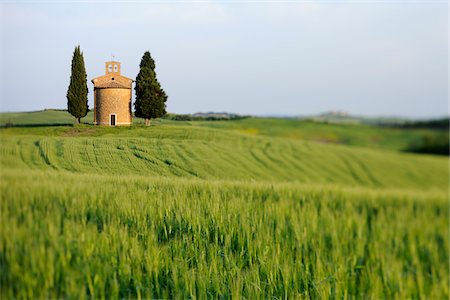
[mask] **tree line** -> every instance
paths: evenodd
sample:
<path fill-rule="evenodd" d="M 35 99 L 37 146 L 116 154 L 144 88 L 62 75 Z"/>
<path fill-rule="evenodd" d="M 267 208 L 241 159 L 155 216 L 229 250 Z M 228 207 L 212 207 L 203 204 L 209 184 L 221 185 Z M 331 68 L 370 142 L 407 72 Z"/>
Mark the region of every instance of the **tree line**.
<path fill-rule="evenodd" d="M 140 70 L 136 78 L 135 91 L 136 99 L 134 104 L 135 110 L 135 117 L 145 118 L 145 123 L 148 127 L 152 118 L 159 118 L 166 115 L 166 104 L 168 97 L 164 90 L 157 79 L 155 69 L 155 63 L 149 51 L 145 51 L 140 63 Z M 88 96 L 87 75 L 85 67 L 83 54 L 79 45 L 75 47 L 72 60 L 70 81 L 67 93 L 67 104 L 68 112 L 76 118 L 76 123 L 80 124 L 80 119 L 86 116 L 89 110 L 88 103 Z"/>

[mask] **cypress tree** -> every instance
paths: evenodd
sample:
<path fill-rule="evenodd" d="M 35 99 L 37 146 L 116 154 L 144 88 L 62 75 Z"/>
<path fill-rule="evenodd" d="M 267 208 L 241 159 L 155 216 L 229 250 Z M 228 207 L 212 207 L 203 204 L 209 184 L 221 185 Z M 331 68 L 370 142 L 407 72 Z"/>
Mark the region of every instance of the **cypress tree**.
<path fill-rule="evenodd" d="M 140 65 L 140 70 L 137 76 L 135 88 L 136 96 L 136 100 L 134 104 L 135 108 L 135 116 L 140 117 L 145 119 L 145 125 L 150 125 L 151 118 L 160 118 L 166 114 L 166 102 L 168 97 L 165 92 L 161 87 L 156 77 L 155 68 L 155 63 L 151 56 L 149 51 L 146 51 L 143 56 Z"/>
<path fill-rule="evenodd" d="M 87 76 L 84 61 L 83 54 L 80 49 L 80 46 L 76 46 L 73 55 L 71 69 L 71 73 L 70 82 L 67 93 L 67 100 L 68 112 L 76 118 L 76 123 L 79 124 L 81 118 L 86 116 L 89 110 L 88 105 L 88 97 Z"/>

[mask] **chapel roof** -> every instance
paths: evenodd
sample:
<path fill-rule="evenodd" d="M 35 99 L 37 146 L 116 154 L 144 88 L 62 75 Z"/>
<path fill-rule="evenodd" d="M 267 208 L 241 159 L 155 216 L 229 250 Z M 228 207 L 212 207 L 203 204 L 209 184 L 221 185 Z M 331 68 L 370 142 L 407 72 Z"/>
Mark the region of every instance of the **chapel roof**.
<path fill-rule="evenodd" d="M 120 83 L 116 81 L 111 80 L 102 83 L 96 84 L 94 82 L 94 87 L 97 88 L 118 88 L 131 89 L 131 85 L 127 85 Z"/>
<path fill-rule="evenodd" d="M 121 66 L 120 62 L 114 61 L 105 62 L 105 74 L 101 76 L 92 79 L 91 81 L 94 85 L 94 88 L 120 88 L 131 89 L 132 82 L 134 82 L 134 80 L 130 78 L 124 76 L 120 74 Z"/>

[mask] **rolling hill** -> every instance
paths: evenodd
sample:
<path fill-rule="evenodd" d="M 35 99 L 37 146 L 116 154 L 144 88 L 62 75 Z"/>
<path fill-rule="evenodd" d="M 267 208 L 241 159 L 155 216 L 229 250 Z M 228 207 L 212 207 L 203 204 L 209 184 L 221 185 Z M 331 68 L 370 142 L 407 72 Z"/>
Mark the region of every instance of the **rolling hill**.
<path fill-rule="evenodd" d="M 404 144 L 424 134 L 442 134 L 438 132 L 410 129 L 390 129 L 351 125 L 332 125 L 292 120 L 251 118 L 232 121 L 177 121 L 162 120 L 151 127 L 136 125 L 129 128 L 94 127 L 90 125 L 70 126 L 27 126 L 0 129 L 1 198 L 0 203 L 0 269 L 1 296 L 7 298 L 225 298 L 234 297 L 257 298 L 449 298 L 448 248 L 449 240 L 448 157 L 400 152 Z M 323 134 L 339 138 L 323 140 Z"/>
<path fill-rule="evenodd" d="M 337 124 L 304 119 L 263 118 L 252 117 L 242 119 L 222 121 L 173 121 L 169 119 L 160 119 L 156 124 L 198 126 L 212 128 L 230 130 L 250 135 L 259 135 L 309 141 L 359 146 L 365 147 L 407 151 L 413 146 L 420 145 L 424 140 L 429 139 L 449 142 L 448 128 L 437 129 L 406 127 L 386 127 L 372 126 L 365 124 Z M 74 119 L 64 110 L 46 110 L 44 111 L 13 113 L 0 113 L 0 126 L 5 127 L 31 127 L 53 125 L 73 125 Z M 94 115 L 90 112 L 81 121 L 92 125 Z M 133 124 L 138 125 L 145 123 L 139 118 L 133 118 Z"/>

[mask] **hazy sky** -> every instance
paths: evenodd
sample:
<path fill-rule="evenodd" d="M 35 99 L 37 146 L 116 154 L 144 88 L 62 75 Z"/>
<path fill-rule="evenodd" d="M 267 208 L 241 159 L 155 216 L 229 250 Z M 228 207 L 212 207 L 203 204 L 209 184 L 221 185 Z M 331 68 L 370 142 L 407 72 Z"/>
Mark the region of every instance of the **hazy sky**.
<path fill-rule="evenodd" d="M 110 60 L 112 53 L 122 64 L 122 74 L 132 78 L 136 77 L 143 53 L 148 49 L 155 60 L 158 79 L 168 95 L 168 112 L 180 113 L 222 111 L 261 115 L 296 115 L 313 114 L 331 110 L 344 110 L 355 114 L 418 117 L 445 116 L 448 110 L 448 1 L 341 1 L 227 2 L 223 1 L 179 2 L 45 2 L 1 3 L 1 36 L 0 111 L 26 111 L 47 108 L 66 108 L 66 93 L 69 82 L 71 61 L 75 45 L 80 45 L 83 52 L 89 81 L 89 105 L 93 108 L 93 86 L 90 79 L 104 74 L 104 62 Z"/>

